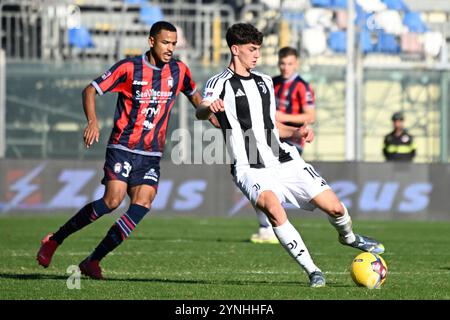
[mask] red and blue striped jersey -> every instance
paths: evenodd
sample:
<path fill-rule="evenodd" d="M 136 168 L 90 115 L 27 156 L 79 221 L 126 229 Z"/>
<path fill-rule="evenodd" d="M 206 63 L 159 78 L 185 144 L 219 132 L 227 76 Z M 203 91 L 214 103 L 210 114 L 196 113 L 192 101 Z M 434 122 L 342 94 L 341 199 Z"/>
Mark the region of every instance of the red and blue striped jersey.
<path fill-rule="evenodd" d="M 295 74 L 289 79 L 285 79 L 281 76 L 277 76 L 273 78 L 275 95 L 277 104 L 277 110 L 278 110 L 287 114 L 299 114 L 303 113 L 305 108 L 315 108 L 315 99 L 314 92 L 309 83 L 304 80 L 297 74 Z M 304 146 L 304 141 L 292 138 L 286 140 L 297 145 Z M 302 124 L 294 123 L 284 123 L 287 125 L 298 127 Z"/>
<path fill-rule="evenodd" d="M 191 76 L 190 70 L 183 62 L 172 59 L 160 69 L 148 62 L 147 53 L 142 56 L 127 58 L 118 62 L 102 75 L 94 80 L 92 84 L 100 95 L 109 92 L 118 92 L 118 96 L 114 118 L 114 124 L 107 147 L 120 149 L 139 154 L 161 157 L 164 150 L 167 128 L 171 110 L 180 91 L 189 97 L 196 92 L 196 85 Z"/>

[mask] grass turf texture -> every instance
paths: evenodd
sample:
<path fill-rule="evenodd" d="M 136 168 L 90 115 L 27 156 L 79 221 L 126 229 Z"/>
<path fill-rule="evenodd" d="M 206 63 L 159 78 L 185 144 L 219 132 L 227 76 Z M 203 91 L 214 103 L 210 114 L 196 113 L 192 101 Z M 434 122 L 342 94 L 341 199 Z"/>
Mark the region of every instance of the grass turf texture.
<path fill-rule="evenodd" d="M 57 251 L 49 268 L 45 269 L 37 265 L 35 258 L 41 239 L 47 232 L 55 230 L 67 220 L 66 216 L 6 216 L 0 218 L 0 299 L 223 299 L 301 300 L 306 299 L 450 299 L 450 222 L 386 221 L 354 221 L 354 228 L 356 232 L 382 240 L 386 247 L 385 259 L 389 270 L 387 280 L 380 290 L 370 290 L 358 287 L 353 283 L 349 274 L 349 267 L 353 259 L 360 251 L 338 244 L 336 231 L 324 219 L 301 219 L 292 217 L 291 221 L 300 231 L 316 263 L 326 275 L 327 288 L 309 289 L 307 276 L 280 245 L 252 244 L 247 240 L 257 228 L 255 218 L 209 218 L 179 217 L 167 218 L 151 216 L 143 220 L 128 240 L 102 261 L 103 272 L 108 281 L 97 281 L 82 277 L 80 290 L 69 290 L 66 285 L 68 266 L 77 264 L 93 250 L 106 233 L 116 217 L 106 216 L 68 238 Z"/>

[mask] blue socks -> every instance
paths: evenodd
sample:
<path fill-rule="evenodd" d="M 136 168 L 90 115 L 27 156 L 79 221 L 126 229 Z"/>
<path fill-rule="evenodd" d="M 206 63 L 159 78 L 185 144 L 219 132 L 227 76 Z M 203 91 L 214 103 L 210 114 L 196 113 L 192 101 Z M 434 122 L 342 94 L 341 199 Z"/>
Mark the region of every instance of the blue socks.
<path fill-rule="evenodd" d="M 128 211 L 119 218 L 113 225 L 110 229 L 105 237 L 90 256 L 90 260 L 97 260 L 99 261 L 118 246 L 126 239 L 130 236 L 131 233 L 146 214 L 150 210 L 143 206 L 135 204 L 131 204 Z"/>
<path fill-rule="evenodd" d="M 107 207 L 102 197 L 101 199 L 95 201 L 87 204 L 80 210 L 55 233 L 50 239 L 55 241 L 60 244 L 70 235 L 75 232 L 81 229 L 92 222 L 96 220 L 105 214 L 110 213 L 112 210 Z"/>

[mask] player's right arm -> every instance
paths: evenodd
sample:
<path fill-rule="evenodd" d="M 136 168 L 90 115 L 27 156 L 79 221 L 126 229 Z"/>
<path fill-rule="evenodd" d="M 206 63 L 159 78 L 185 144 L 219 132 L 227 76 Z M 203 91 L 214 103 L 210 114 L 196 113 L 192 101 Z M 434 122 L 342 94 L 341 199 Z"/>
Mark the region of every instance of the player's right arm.
<path fill-rule="evenodd" d="M 97 142 L 99 141 L 99 136 L 100 132 L 95 110 L 95 96 L 97 92 L 95 88 L 90 84 L 84 89 L 82 93 L 83 107 L 85 115 L 87 120 L 87 124 L 84 130 L 83 138 L 86 148 L 89 148 L 93 144 L 94 140 Z"/>
<path fill-rule="evenodd" d="M 87 120 L 87 124 L 84 130 L 83 136 L 86 148 L 88 148 L 95 142 L 99 141 L 100 132 L 95 110 L 95 98 L 96 94 L 102 95 L 108 92 L 122 92 L 126 94 L 132 94 L 129 91 L 131 87 L 131 82 L 133 79 L 133 63 L 127 59 L 123 59 L 114 65 L 102 75 L 91 82 L 82 92 L 83 102 L 83 107 Z"/>
<path fill-rule="evenodd" d="M 202 120 L 206 120 L 210 118 L 212 113 L 215 113 L 224 111 L 224 104 L 222 99 L 217 99 L 213 101 L 203 100 L 202 101 L 200 105 L 196 110 L 196 115 L 197 119 Z"/>

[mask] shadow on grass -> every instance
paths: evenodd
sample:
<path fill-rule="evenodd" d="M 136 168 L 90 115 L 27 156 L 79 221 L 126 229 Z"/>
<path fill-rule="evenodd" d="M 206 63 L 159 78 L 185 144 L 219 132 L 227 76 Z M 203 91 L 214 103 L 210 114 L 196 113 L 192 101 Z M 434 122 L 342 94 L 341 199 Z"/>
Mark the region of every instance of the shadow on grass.
<path fill-rule="evenodd" d="M 205 243 L 209 242 L 213 242 L 236 243 L 250 243 L 250 239 L 221 238 L 211 237 L 209 238 L 204 236 L 197 238 L 179 238 L 177 239 L 173 237 L 156 237 L 140 236 L 138 237 L 130 237 L 129 240 L 136 241 L 153 241 L 157 242 L 159 241 L 180 242 L 184 242 L 182 241 L 191 242 L 201 242 Z"/>
<path fill-rule="evenodd" d="M 67 280 L 68 276 L 57 275 L 47 274 L 38 274 L 40 273 L 32 274 L 15 274 L 9 273 L 11 274 L 5 273 L 0 273 L 0 279 L 4 279 L 23 280 Z"/>
<path fill-rule="evenodd" d="M 238 286 L 257 285 L 269 285 L 274 286 L 274 285 L 306 287 L 309 287 L 307 282 L 284 281 L 246 280 L 215 280 L 193 279 L 180 279 L 158 278 L 108 278 L 104 281 L 100 281 L 101 283 L 110 281 L 115 282 L 127 282 L 162 283 L 185 284 L 214 285 L 234 285 Z M 0 273 L 0 279 L 27 280 L 67 280 L 69 276 L 57 275 L 51 275 L 39 273 L 29 274 Z M 352 286 L 335 283 L 327 283 L 327 287 L 352 287 Z M 97 281 L 89 278 L 83 276 L 83 279 L 93 281 Z"/>

